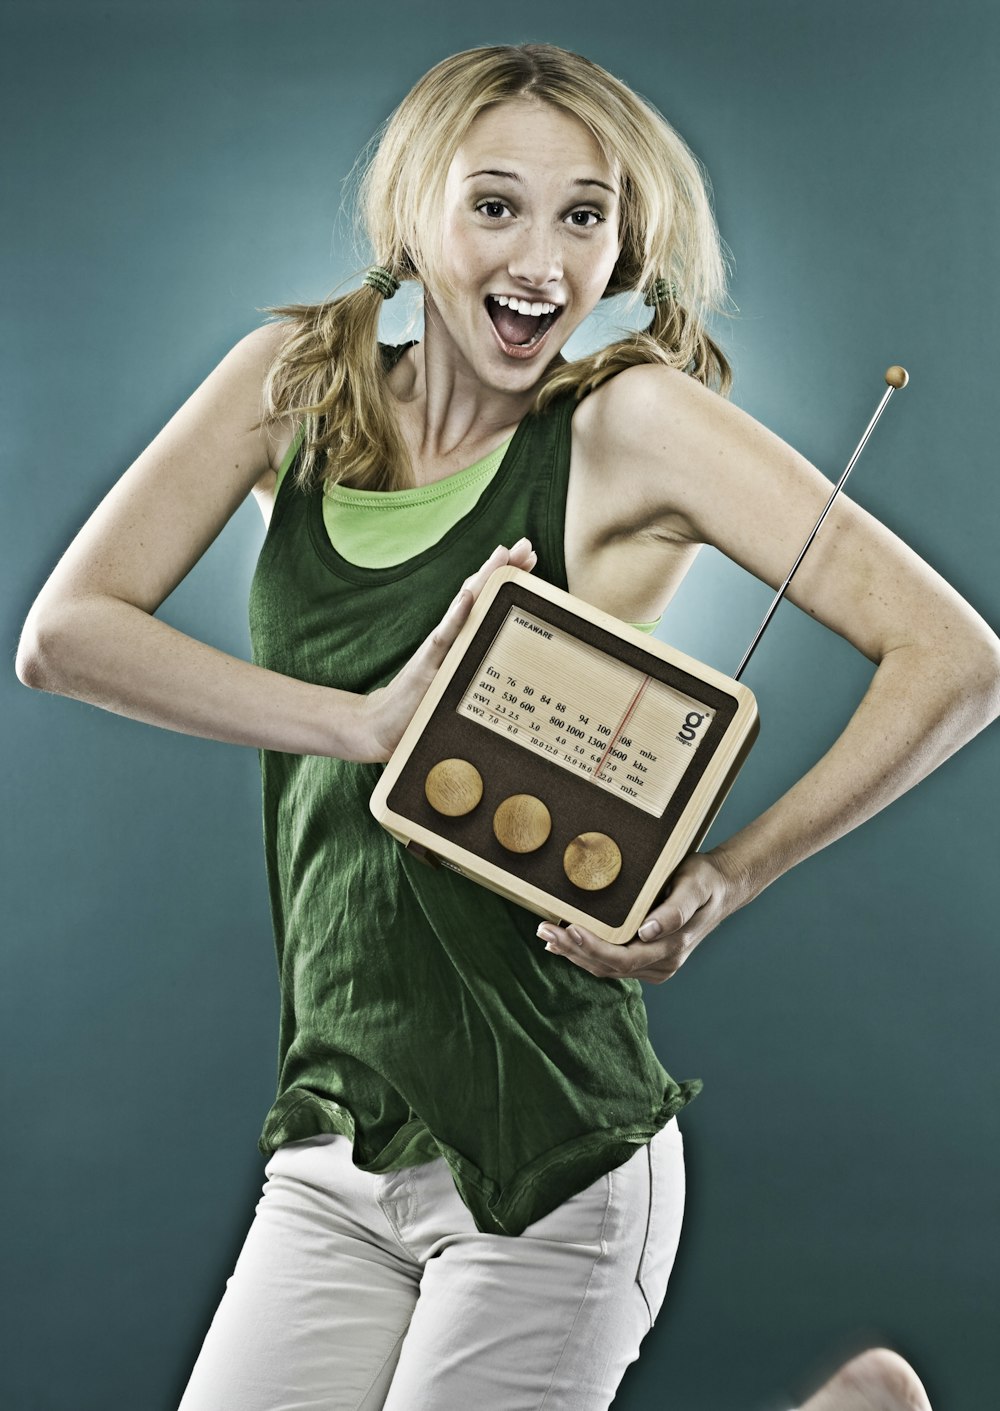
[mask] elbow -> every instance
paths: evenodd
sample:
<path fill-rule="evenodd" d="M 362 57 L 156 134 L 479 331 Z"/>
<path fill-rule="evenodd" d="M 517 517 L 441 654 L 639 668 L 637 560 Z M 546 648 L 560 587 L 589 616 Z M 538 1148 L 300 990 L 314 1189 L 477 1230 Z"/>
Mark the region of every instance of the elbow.
<path fill-rule="evenodd" d="M 65 654 L 65 633 L 61 627 L 61 616 L 56 608 L 36 602 L 29 613 L 20 637 L 15 660 L 15 669 L 18 680 L 29 688 L 56 693 L 60 693 L 61 663 Z"/>
<path fill-rule="evenodd" d="M 991 634 L 988 654 L 981 671 L 981 687 L 982 697 L 987 713 L 985 723 L 989 723 L 1000 717 L 1000 640 Z"/>
<path fill-rule="evenodd" d="M 959 748 L 1000 716 L 1000 639 L 981 621 L 976 625 L 942 633 L 903 648 L 897 660 L 907 676 L 900 703 L 904 709 L 916 707 L 932 727 L 951 741 L 951 749 Z M 879 661 L 897 657 L 894 651 L 889 651 Z"/>
<path fill-rule="evenodd" d="M 48 652 L 43 635 L 36 623 L 29 617 L 22 631 L 15 659 L 15 670 L 18 680 L 27 687 L 41 690 L 52 689 L 45 684 L 49 678 L 49 669 L 47 665 Z"/>
<path fill-rule="evenodd" d="M 1000 717 L 1000 640 L 987 628 L 963 649 L 955 663 L 954 690 L 957 700 L 968 714 L 977 731 Z"/>
<path fill-rule="evenodd" d="M 43 678 L 39 656 L 33 644 L 27 644 L 23 636 L 18 647 L 15 662 L 15 670 L 18 680 L 24 685 L 33 689 L 43 689 Z"/>

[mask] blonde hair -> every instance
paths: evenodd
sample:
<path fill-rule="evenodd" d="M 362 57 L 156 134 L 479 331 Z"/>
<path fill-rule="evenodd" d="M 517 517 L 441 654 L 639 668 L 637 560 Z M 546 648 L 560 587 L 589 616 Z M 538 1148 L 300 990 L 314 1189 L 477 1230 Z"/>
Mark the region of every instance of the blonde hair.
<path fill-rule="evenodd" d="M 532 410 L 571 390 L 578 400 L 625 367 L 650 362 L 683 369 L 702 382 L 728 392 L 732 377 L 726 357 L 705 330 L 707 314 L 724 308 L 725 268 L 705 175 L 685 143 L 654 107 L 597 64 L 569 51 L 545 44 L 475 48 L 447 58 L 422 77 L 383 126 L 374 155 L 361 177 L 358 205 L 375 261 L 400 280 L 417 279 L 433 288 L 442 265 L 442 213 L 445 182 L 453 157 L 477 113 L 506 100 L 525 96 L 551 104 L 582 121 L 620 175 L 620 252 L 605 294 L 648 292 L 659 279 L 674 290 L 655 306 L 650 325 L 570 363 L 557 359 L 543 376 Z M 382 294 L 368 285 L 315 305 L 297 304 L 271 308 L 267 312 L 290 321 L 289 333 L 264 382 L 264 423 L 291 416 L 306 423 L 297 481 L 304 488 L 322 479 L 370 489 L 395 489 L 408 484 L 408 459 L 388 399 L 377 337 Z"/>

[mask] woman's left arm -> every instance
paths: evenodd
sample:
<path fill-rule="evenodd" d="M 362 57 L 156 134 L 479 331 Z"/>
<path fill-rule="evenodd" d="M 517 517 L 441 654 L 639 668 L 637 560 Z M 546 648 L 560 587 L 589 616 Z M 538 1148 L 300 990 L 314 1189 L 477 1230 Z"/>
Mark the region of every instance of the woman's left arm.
<path fill-rule="evenodd" d="M 668 895 L 650 914 L 635 941 L 612 946 L 579 927 L 541 926 L 556 938 L 554 948 L 601 977 L 628 975 L 658 983 L 671 977 L 705 936 L 788 869 L 857 826 L 923 778 L 1000 713 L 1000 642 L 979 615 L 939 575 L 872 516 L 841 495 L 787 592 L 793 602 L 851 642 L 878 666 L 866 693 L 832 748 L 765 812 L 716 848 L 689 856 L 673 874 Z M 711 544 L 773 587 L 781 582 L 829 496 L 830 484 L 814 467 L 752 418 L 681 373 L 657 367 L 632 368 L 605 384 L 601 414 L 588 419 L 599 442 L 587 451 L 614 476 L 615 494 L 627 483 L 630 507 L 646 533 Z"/>

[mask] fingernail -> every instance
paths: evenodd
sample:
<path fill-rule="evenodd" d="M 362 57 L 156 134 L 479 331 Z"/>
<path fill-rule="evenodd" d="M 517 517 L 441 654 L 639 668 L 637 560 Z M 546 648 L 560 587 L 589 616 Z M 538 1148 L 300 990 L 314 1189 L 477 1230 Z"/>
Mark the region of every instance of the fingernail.
<path fill-rule="evenodd" d="M 654 939 L 660 934 L 662 929 L 660 923 L 655 919 L 651 919 L 639 928 L 639 937 L 644 940 L 650 940 Z"/>
<path fill-rule="evenodd" d="M 513 547 L 514 550 L 518 549 L 524 546 L 530 545 L 530 541 L 527 536 L 522 536 Z"/>
<path fill-rule="evenodd" d="M 545 946 L 545 950 L 552 953 L 558 953 L 558 946 L 551 942 L 547 942 Z"/>
<path fill-rule="evenodd" d="M 568 934 L 573 941 L 578 945 L 582 945 L 582 937 L 579 932 L 575 927 L 572 926 L 568 928 Z"/>
<path fill-rule="evenodd" d="M 547 926 L 543 925 L 539 925 L 536 932 L 537 936 L 547 942 L 554 942 L 556 939 L 555 933 Z"/>

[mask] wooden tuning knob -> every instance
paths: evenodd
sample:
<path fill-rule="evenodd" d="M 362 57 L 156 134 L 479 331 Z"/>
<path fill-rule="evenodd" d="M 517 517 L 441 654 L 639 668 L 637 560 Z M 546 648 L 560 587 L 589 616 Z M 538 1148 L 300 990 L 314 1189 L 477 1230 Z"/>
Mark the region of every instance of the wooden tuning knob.
<path fill-rule="evenodd" d="M 621 869 L 622 857 L 620 850 L 612 838 L 600 832 L 586 832 L 574 838 L 566 848 L 563 861 L 564 871 L 574 886 L 587 891 L 603 890 L 616 879 Z"/>
<path fill-rule="evenodd" d="M 543 801 L 529 794 L 515 794 L 504 800 L 496 810 L 493 820 L 493 829 L 498 842 L 508 851 L 521 854 L 533 852 L 543 845 L 548 838 L 551 830 L 551 816 Z"/>
<path fill-rule="evenodd" d="M 483 781 L 477 769 L 468 761 L 458 758 L 450 758 L 438 762 L 429 772 L 425 781 L 425 795 L 432 808 L 440 814 L 450 817 L 459 817 L 468 814 L 480 803 L 483 793 Z"/>

